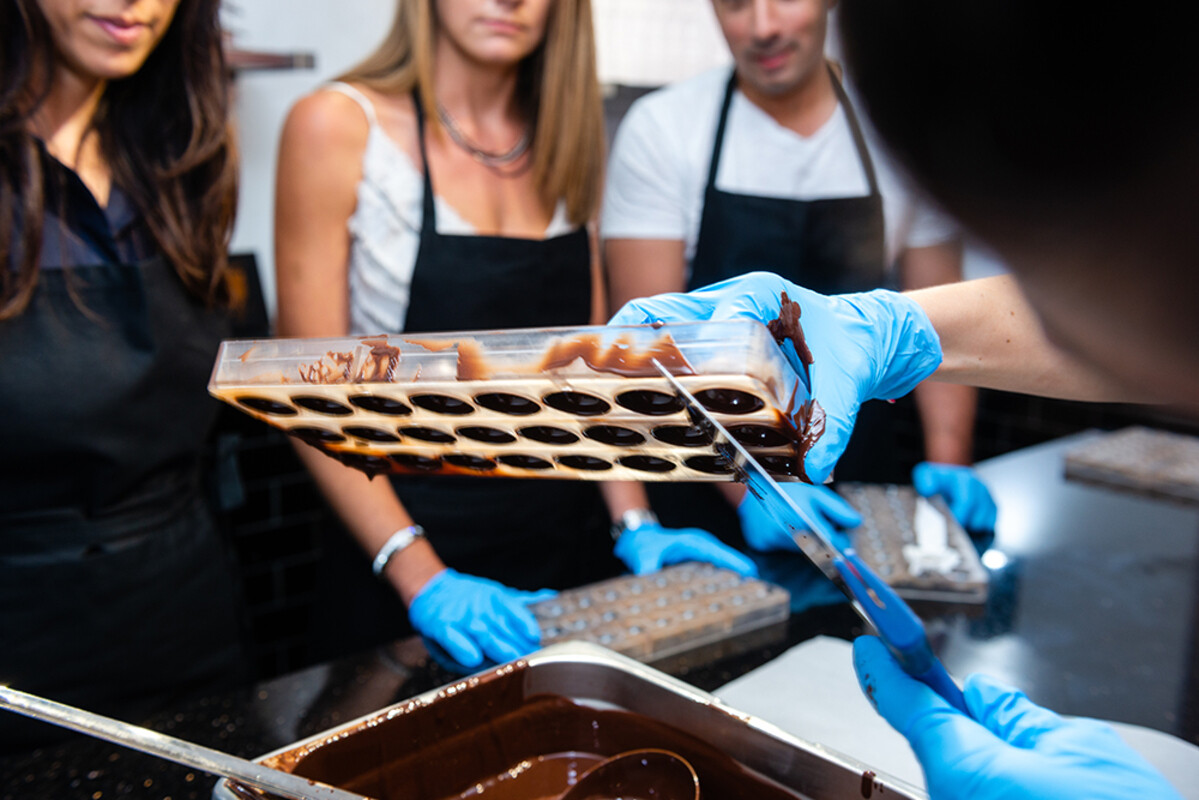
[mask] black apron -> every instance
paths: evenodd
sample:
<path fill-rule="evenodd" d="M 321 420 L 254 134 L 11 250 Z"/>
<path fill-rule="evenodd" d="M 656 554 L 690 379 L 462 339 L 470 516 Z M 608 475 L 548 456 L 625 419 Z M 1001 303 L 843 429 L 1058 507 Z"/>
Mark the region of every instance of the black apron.
<path fill-rule="evenodd" d="M 447 565 L 466 573 L 488 577 L 520 589 L 567 588 L 618 574 L 621 567 L 612 555 L 607 512 L 595 482 L 424 476 L 401 476 L 392 480 L 401 499 Z M 585 228 L 545 240 L 493 236 L 445 235 L 436 232 L 434 193 L 426 152 L 423 109 L 415 97 L 424 181 L 422 227 L 403 332 L 423 332 L 589 324 L 591 305 L 591 249 Z"/>
<path fill-rule="evenodd" d="M 241 591 L 200 487 L 201 452 L 219 406 L 205 391 L 219 342 L 229 331 L 226 316 L 207 311 L 186 290 L 162 257 L 145 262 L 43 270 L 30 306 L 18 317 L 0 323 L 0 405 L 3 409 L 3 456 L 0 470 L 0 677 L 15 687 L 125 719 L 138 720 L 195 693 L 224 690 L 243 679 L 245 664 L 239 611 Z M 0 749 L 24 749 L 56 737 L 59 730 L 7 714 L 0 716 Z"/>
<path fill-rule="evenodd" d="M 735 71 L 726 85 L 709 167 L 699 231 L 687 286 L 688 291 L 755 270 L 770 270 L 802 286 L 826 294 L 865 291 L 883 287 L 886 281 L 884 208 L 872 160 L 854 110 L 839 80 L 829 67 L 834 89 L 845 116 L 870 189 L 866 196 L 802 200 L 733 193 L 719 190 L 716 182 L 729 112 L 736 85 Z M 895 406 L 872 400 L 864 405 L 848 448 L 834 471 L 838 480 L 907 481 L 902 467 L 894 457 Z M 727 502 L 713 492 L 698 491 L 681 484 L 650 484 L 651 499 L 665 524 L 702 526 L 734 542 L 739 541 L 739 525 Z"/>

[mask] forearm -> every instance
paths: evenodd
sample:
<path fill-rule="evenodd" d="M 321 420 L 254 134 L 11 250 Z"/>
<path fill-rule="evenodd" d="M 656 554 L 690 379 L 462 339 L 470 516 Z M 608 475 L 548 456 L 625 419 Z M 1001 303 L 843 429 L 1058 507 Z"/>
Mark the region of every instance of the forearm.
<path fill-rule="evenodd" d="M 1133 401 L 1141 399 L 1102 372 L 1062 351 L 1048 339 L 1037 317 L 1012 277 L 1000 276 L 912 291 L 907 294 L 923 308 L 941 339 L 943 361 L 931 379 L 944 382 L 1068 399 L 1099 401 Z"/>
<path fill-rule="evenodd" d="M 925 460 L 941 463 L 968 465 L 973 462 L 973 436 L 977 410 L 977 390 L 972 387 L 938 382 L 925 382 L 916 388 L 914 395 L 922 426 Z"/>
<path fill-rule="evenodd" d="M 617 522 L 626 511 L 638 509 L 651 509 L 646 489 L 642 483 L 635 481 L 606 481 L 599 486 L 612 522 Z"/>
<path fill-rule="evenodd" d="M 350 534 L 370 557 L 374 556 L 394 532 L 413 524 L 413 520 L 404 508 L 387 479 L 383 477 L 368 478 L 365 474 L 344 465 L 305 444 L 297 443 L 296 450 L 323 494 Z M 384 575 L 405 603 L 409 603 L 427 580 L 445 567 L 427 540 L 421 537 L 390 559 Z"/>

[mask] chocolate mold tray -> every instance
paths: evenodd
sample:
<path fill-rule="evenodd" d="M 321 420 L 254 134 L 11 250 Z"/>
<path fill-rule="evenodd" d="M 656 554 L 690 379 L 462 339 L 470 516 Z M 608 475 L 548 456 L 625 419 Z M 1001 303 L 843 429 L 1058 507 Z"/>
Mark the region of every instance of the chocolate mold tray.
<path fill-rule="evenodd" d="M 943 501 L 938 496 L 927 500 L 944 524 L 945 562 L 934 569 L 916 565 L 904 550 L 917 545 L 916 519 L 919 496 L 912 487 L 888 484 L 841 483 L 835 489 L 863 516 L 863 523 L 849 532 L 850 541 L 861 558 L 904 599 L 944 603 L 983 604 L 988 596 L 989 576 L 970 537 L 952 515 Z"/>
<path fill-rule="evenodd" d="M 682 405 L 650 360 L 662 362 L 780 480 L 798 480 L 809 395 L 764 325 L 748 320 L 651 326 L 561 328 L 317 339 L 229 340 L 222 344 L 209 386 L 211 394 L 367 473 L 435 473 L 607 480 L 732 480 L 731 471 L 689 419 Z"/>
<path fill-rule="evenodd" d="M 706 563 L 688 562 L 666 567 L 650 575 L 626 575 L 565 591 L 529 607 L 541 626 L 543 643 L 550 644 L 562 641 L 590 641 L 643 662 L 654 663 L 718 642 L 726 642 L 786 620 L 789 615 L 789 592 L 778 586 Z"/>
<path fill-rule="evenodd" d="M 1070 479 L 1131 492 L 1189 503 L 1199 503 L 1199 437 L 1138 426 L 1132 426 L 1118 431 L 1102 434 L 1068 451 L 1065 456 L 1065 476 Z"/>
<path fill-rule="evenodd" d="M 734 709 L 712 695 L 629 658 L 588 642 L 573 642 L 549 646 L 526 657 L 386 707 L 259 757 L 258 762 L 382 800 L 436 800 L 493 796 L 516 800 L 558 797 L 585 770 L 568 763 L 558 774 L 546 774 L 554 759 L 593 762 L 640 748 L 665 749 L 689 761 L 698 775 L 700 796 L 709 800 L 857 800 L 873 796 L 901 800 L 928 798 L 923 790 L 839 752 L 785 732 L 774 725 Z M 227 779 L 215 785 L 214 800 L 240 800 L 250 795 Z"/>

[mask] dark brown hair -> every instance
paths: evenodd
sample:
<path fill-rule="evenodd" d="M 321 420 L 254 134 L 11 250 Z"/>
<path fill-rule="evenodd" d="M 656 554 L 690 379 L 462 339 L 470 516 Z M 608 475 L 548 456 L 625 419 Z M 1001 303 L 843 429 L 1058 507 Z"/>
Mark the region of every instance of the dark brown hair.
<path fill-rule="evenodd" d="M 107 84 L 91 126 L 99 136 L 100 148 L 112 172 L 114 183 L 130 196 L 160 248 L 190 292 L 211 304 L 235 305 L 238 301 L 229 285 L 227 250 L 236 208 L 237 184 L 236 152 L 229 117 L 229 88 L 221 41 L 218 0 L 181 0 L 167 33 L 136 74 Z M 46 194 L 37 141 L 29 130 L 29 119 L 49 93 L 54 54 L 48 26 L 34 0 L 0 0 L 0 303 L 0 321 L 21 314 L 36 289 Z"/>

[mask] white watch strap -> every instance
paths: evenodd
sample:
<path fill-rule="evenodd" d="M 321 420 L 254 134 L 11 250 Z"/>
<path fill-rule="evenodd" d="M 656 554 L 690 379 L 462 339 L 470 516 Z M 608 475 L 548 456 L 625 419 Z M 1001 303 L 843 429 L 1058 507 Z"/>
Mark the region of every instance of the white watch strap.
<path fill-rule="evenodd" d="M 424 537 L 424 531 L 422 527 L 414 524 L 398 530 L 390 536 L 377 553 L 372 563 L 372 572 L 377 577 L 382 577 L 383 573 L 392 557 L 411 545 L 419 538 Z"/>
<path fill-rule="evenodd" d="M 614 541 L 618 541 L 625 531 L 636 529 L 647 524 L 658 524 L 658 520 L 654 512 L 648 509 L 635 508 L 625 511 L 618 520 L 611 528 L 611 534 Z"/>

